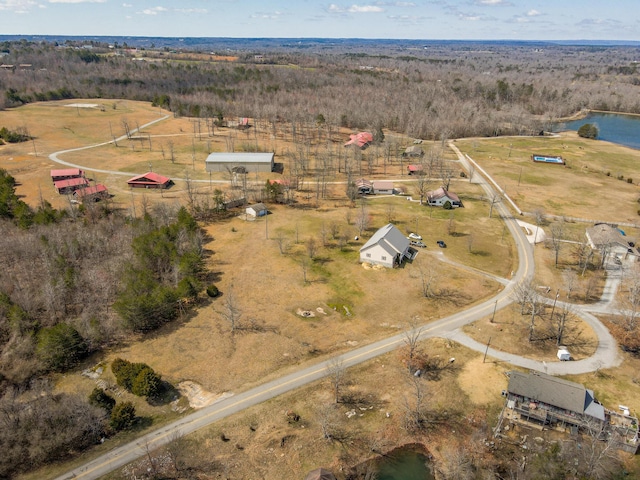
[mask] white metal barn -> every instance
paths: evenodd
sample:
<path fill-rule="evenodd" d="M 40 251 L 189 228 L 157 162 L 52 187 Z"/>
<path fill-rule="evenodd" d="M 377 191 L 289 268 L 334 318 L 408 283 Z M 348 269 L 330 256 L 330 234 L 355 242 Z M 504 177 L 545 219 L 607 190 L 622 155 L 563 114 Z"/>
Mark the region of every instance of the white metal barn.
<path fill-rule="evenodd" d="M 240 152 L 236 153 L 230 152 L 210 153 L 205 162 L 206 172 L 233 172 L 242 173 L 265 172 L 272 172 L 274 167 L 274 153 L 252 153 Z"/>

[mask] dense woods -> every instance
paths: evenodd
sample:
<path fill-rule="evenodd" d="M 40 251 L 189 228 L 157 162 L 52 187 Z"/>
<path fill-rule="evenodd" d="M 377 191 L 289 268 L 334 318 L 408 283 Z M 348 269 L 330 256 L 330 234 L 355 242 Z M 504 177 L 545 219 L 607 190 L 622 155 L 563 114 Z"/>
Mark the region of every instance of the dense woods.
<path fill-rule="evenodd" d="M 135 418 L 135 408 L 125 402 L 114 407 L 104 395 L 96 393 L 90 398 L 54 393 L 44 376 L 50 372 L 64 372 L 74 367 L 89 354 L 121 340 L 138 331 L 148 331 L 176 318 L 189 307 L 181 301 L 195 298 L 199 291 L 202 272 L 202 238 L 196 222 L 185 209 L 163 209 L 161 215 L 152 216 L 150 211 L 141 219 L 123 217 L 120 213 L 106 210 L 99 216 L 68 215 L 49 207 L 41 207 L 34 211 L 15 195 L 15 180 L 4 171 L 0 171 L 0 263 L 4 267 L 0 276 L 0 425 L 0 449 L 3 453 L 0 463 L 0 477 L 5 478 L 18 470 L 65 457 L 71 452 L 81 450 L 111 432 L 130 427 Z M 136 394 L 150 398 L 158 394 L 163 386 L 159 375 L 144 364 L 133 364 L 132 368 L 122 370 L 135 373 L 126 387 Z"/>
<path fill-rule="evenodd" d="M 550 122 L 585 108 L 640 113 L 638 90 L 640 83 L 634 48 L 487 43 L 416 44 L 388 46 L 384 49 L 363 46 L 358 52 L 325 46 L 314 51 L 293 49 L 259 52 L 241 51 L 236 61 L 213 61 L 214 55 L 190 55 L 165 49 L 137 51 L 97 44 L 90 50 L 71 43 L 63 45 L 23 42 L 4 42 L 0 49 L 10 53 L 2 60 L 6 64 L 31 66 L 27 68 L 0 71 L 0 109 L 30 102 L 71 98 L 124 98 L 153 101 L 180 116 L 215 118 L 245 116 L 275 121 L 314 123 L 320 118 L 329 125 L 373 129 L 384 128 L 427 139 L 533 133 L 548 127 Z"/>

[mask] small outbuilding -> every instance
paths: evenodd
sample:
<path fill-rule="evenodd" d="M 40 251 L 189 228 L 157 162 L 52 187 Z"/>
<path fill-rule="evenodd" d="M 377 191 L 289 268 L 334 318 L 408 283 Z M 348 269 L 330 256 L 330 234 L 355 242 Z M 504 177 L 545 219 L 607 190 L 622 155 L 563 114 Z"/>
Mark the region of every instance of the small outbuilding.
<path fill-rule="evenodd" d="M 71 168 L 69 169 L 54 169 L 50 171 L 51 177 L 54 183 L 58 181 L 76 178 L 84 178 L 85 174 L 83 170 L 76 168 Z"/>
<path fill-rule="evenodd" d="M 207 172 L 234 172 L 241 173 L 266 172 L 268 173 L 274 171 L 274 158 L 275 154 L 273 152 L 263 153 L 231 152 L 218 152 L 209 154 L 205 162 L 205 167 Z"/>
<path fill-rule="evenodd" d="M 562 346 L 558 348 L 557 357 L 560 361 L 567 361 L 571 360 L 571 355 L 567 348 Z"/>
<path fill-rule="evenodd" d="M 154 172 L 147 172 L 147 173 L 133 177 L 127 181 L 128 185 L 133 188 L 149 188 L 164 189 L 168 188 L 173 184 L 172 180 L 167 177 L 165 177 Z"/>
<path fill-rule="evenodd" d="M 88 181 L 83 177 L 76 177 L 62 180 L 55 181 L 54 186 L 59 194 L 67 194 L 72 193 L 78 189 L 82 189 L 88 186 Z"/>
<path fill-rule="evenodd" d="M 93 201 L 95 202 L 109 197 L 108 191 L 105 185 L 101 184 L 98 184 L 81 189 L 77 190 L 73 193 L 75 198 L 79 201 L 83 203 Z"/>
<path fill-rule="evenodd" d="M 418 175 L 422 174 L 423 170 L 423 166 L 419 164 L 413 164 L 407 166 L 407 171 L 408 175 Z"/>
<path fill-rule="evenodd" d="M 256 203 L 258 204 L 251 205 L 246 207 L 245 212 L 248 216 L 253 217 L 259 217 L 264 216 L 268 214 L 268 210 L 266 206 L 262 203 Z"/>

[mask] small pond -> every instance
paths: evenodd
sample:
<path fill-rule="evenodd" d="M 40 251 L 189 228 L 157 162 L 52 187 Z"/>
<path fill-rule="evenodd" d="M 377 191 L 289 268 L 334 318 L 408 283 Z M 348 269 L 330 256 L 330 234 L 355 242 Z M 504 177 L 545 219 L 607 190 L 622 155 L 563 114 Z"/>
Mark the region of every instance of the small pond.
<path fill-rule="evenodd" d="M 414 449 L 405 447 L 394 450 L 379 460 L 376 480 L 433 480 L 434 478 L 430 470 L 428 458 L 423 454 L 418 452 Z"/>
<path fill-rule="evenodd" d="M 619 114 L 601 113 L 590 113 L 588 116 L 582 119 L 559 123 L 554 126 L 554 131 L 571 130 L 577 131 L 583 125 L 587 123 L 595 124 L 598 127 L 599 133 L 598 139 L 615 143 L 637 149 L 640 149 L 640 116 Z"/>

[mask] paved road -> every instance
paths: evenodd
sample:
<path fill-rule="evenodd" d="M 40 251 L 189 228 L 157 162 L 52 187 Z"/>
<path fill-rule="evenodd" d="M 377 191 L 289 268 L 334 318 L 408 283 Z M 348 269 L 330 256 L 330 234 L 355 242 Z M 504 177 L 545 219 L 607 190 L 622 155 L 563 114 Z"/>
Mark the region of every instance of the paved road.
<path fill-rule="evenodd" d="M 329 365 L 337 360 L 346 368 L 356 365 L 393 350 L 405 342 L 405 333 L 394 336 L 354 350 L 332 359 L 312 365 L 237 395 L 224 399 L 116 449 L 61 476 L 56 480 L 79 479 L 96 479 L 145 455 L 148 449 L 153 450 L 167 443 L 176 436 L 190 433 L 237 412 L 327 376 Z M 486 347 L 462 334 L 460 328 L 467 324 L 488 316 L 497 308 L 503 308 L 512 303 L 512 290 L 518 283 L 532 278 L 534 267 L 533 250 L 522 229 L 503 204 L 499 203 L 494 208 L 503 218 L 507 227 L 514 238 L 518 253 L 518 268 L 510 282 L 493 298 L 476 305 L 466 310 L 428 324 L 421 330 L 421 338 L 440 337 L 449 338 L 484 353 Z M 614 366 L 619 363 L 615 342 L 599 321 L 585 312 L 581 312 L 599 336 L 600 340 L 596 354 L 589 359 L 576 362 L 556 362 L 548 364 L 489 349 L 489 354 L 492 359 L 556 374 L 576 373 Z M 493 192 L 491 186 L 483 180 L 477 180 L 490 198 Z M 452 145 L 462 163 L 467 161 L 456 147 Z"/>

